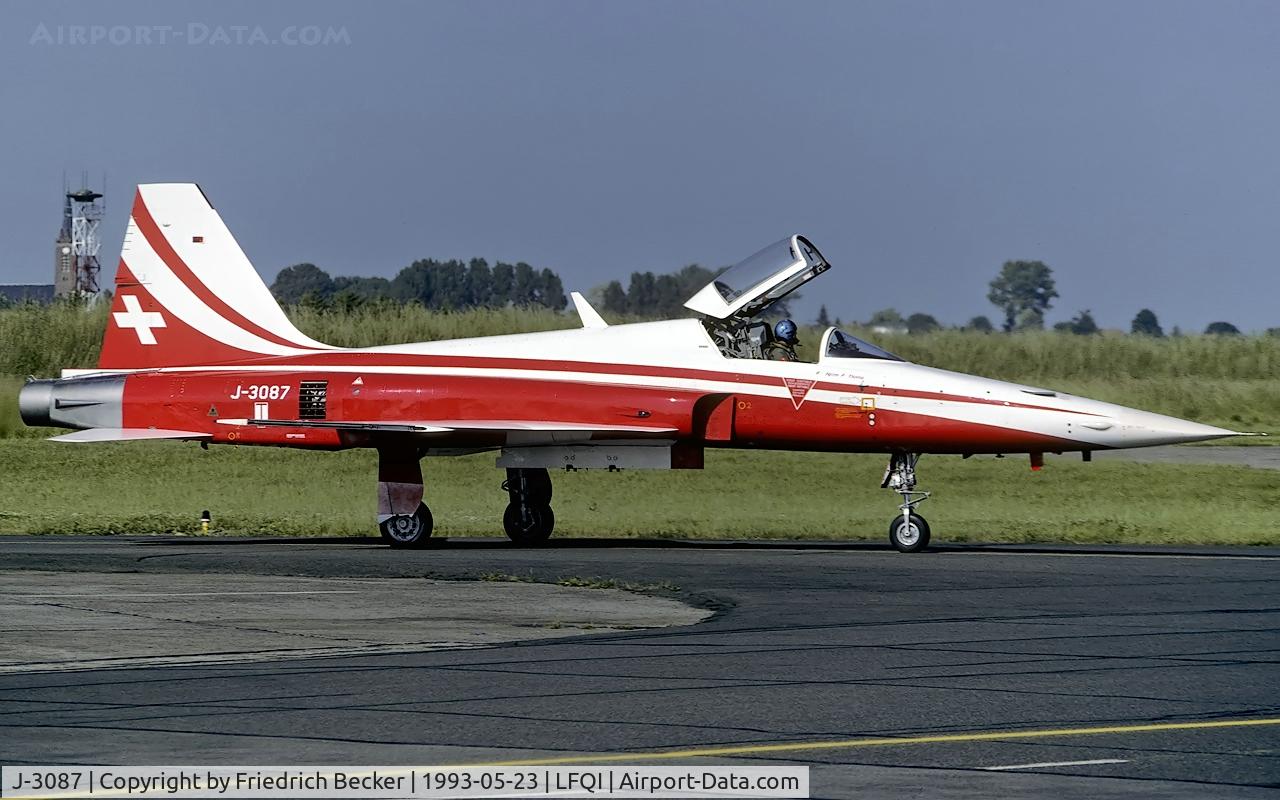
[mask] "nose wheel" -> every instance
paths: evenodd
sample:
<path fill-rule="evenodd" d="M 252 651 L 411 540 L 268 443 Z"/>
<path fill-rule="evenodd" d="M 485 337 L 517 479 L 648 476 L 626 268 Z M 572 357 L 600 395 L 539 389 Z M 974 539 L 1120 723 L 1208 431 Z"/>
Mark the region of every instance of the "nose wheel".
<path fill-rule="evenodd" d="M 905 515 L 895 516 L 889 526 L 889 533 L 890 541 L 896 550 L 905 553 L 916 552 L 926 549 L 930 540 L 930 529 L 928 523 L 922 516 L 909 512 Z"/>
<path fill-rule="evenodd" d="M 889 531 L 890 542 L 895 549 L 902 553 L 918 552 L 927 548 L 930 540 L 930 529 L 926 520 L 914 511 L 915 507 L 930 496 L 930 492 L 917 490 L 915 468 L 920 454 L 894 452 L 891 457 L 882 482 L 882 488 L 888 488 L 899 494 L 902 499 L 898 515 L 890 522 Z"/>
<path fill-rule="evenodd" d="M 503 524 L 506 534 L 513 543 L 523 546 L 533 546 L 547 542 L 554 528 L 555 516 L 550 504 L 553 492 L 551 479 L 546 469 L 508 468 L 507 479 L 501 486 L 509 495 L 510 501 L 503 514 Z"/>

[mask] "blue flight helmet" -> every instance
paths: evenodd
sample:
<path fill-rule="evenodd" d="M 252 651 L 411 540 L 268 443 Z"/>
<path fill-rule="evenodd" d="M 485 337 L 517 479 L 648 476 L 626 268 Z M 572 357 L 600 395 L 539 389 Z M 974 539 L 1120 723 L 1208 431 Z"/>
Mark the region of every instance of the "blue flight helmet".
<path fill-rule="evenodd" d="M 783 319 L 777 323 L 774 329 L 775 337 L 779 340 L 789 345 L 794 345 L 798 344 L 797 328 L 796 324 L 790 319 Z"/>

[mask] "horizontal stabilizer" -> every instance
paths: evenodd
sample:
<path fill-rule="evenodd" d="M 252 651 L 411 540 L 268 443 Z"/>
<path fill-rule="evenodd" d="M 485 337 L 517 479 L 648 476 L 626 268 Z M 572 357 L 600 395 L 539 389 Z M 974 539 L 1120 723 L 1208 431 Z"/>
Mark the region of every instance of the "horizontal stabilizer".
<path fill-rule="evenodd" d="M 92 428 L 52 437 L 51 441 L 78 443 L 116 442 L 153 440 L 200 440 L 213 438 L 211 434 L 198 432 L 163 429 L 141 428 Z"/>
<path fill-rule="evenodd" d="M 217 423 L 226 425 L 301 428 L 321 428 L 370 432 L 403 433 L 447 433 L 457 431 L 495 432 L 604 433 L 650 435 L 668 435 L 679 431 L 675 428 L 664 426 L 650 426 L 552 421 L 504 420 L 377 421 L 280 420 L 264 419 L 219 419 Z"/>

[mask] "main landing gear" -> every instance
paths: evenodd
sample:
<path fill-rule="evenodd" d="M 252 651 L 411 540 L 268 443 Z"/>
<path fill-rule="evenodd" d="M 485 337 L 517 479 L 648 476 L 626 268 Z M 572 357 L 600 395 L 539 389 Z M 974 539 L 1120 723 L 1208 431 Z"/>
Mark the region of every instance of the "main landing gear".
<path fill-rule="evenodd" d="M 393 548 L 418 548 L 426 546 L 433 530 L 433 516 L 425 501 L 420 460 L 422 453 L 414 449 L 380 449 L 378 472 L 378 524 L 382 539 Z M 501 487 L 509 493 L 510 501 L 503 516 L 503 525 L 506 533 L 515 545 L 530 546 L 544 543 L 553 531 L 555 520 L 550 504 L 552 497 L 552 483 L 547 470 L 542 468 L 507 469 L 507 479 Z"/>
<path fill-rule="evenodd" d="M 553 493 L 551 479 L 546 468 L 507 468 L 507 480 L 502 483 L 502 489 L 508 492 L 510 501 L 503 515 L 503 524 L 506 533 L 513 543 L 524 546 L 538 545 L 548 540 L 554 528 L 555 517 L 550 505 Z"/>
<path fill-rule="evenodd" d="M 916 490 L 915 467 L 920 454 L 895 452 L 891 456 L 881 487 L 888 488 L 898 493 L 902 498 L 900 513 L 890 522 L 889 535 L 891 544 L 900 552 L 917 552 L 927 548 L 930 538 L 930 531 L 927 521 L 914 511 L 915 507 L 929 497 L 930 492 Z"/>
<path fill-rule="evenodd" d="M 419 452 L 415 450 L 379 449 L 379 458 L 377 518 L 382 539 L 395 549 L 424 547 L 433 530 L 433 518 L 429 508 L 423 501 L 424 494 Z"/>

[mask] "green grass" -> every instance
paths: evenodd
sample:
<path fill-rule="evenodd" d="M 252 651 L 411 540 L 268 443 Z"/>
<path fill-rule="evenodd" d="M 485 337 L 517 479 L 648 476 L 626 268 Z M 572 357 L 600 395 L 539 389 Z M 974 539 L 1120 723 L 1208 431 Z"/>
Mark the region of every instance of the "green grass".
<path fill-rule="evenodd" d="M 96 365 L 109 309 L 104 302 L 88 308 L 72 303 L 59 303 L 48 306 L 26 304 L 0 310 L 0 374 L 46 377 L 56 376 L 63 367 L 90 367 Z"/>
<path fill-rule="evenodd" d="M 579 324 L 575 315 L 533 308 L 478 309 L 460 312 L 433 312 L 418 306 L 380 304 L 349 313 L 323 312 L 301 307 L 289 309 L 292 318 L 302 331 L 316 339 L 336 346 L 353 347 L 493 335 L 574 327 Z M 65 367 L 84 368 L 96 366 L 109 308 L 101 303 L 88 308 L 71 304 L 38 305 L 28 304 L 0 310 L 0 374 L 18 375 L 55 376 Z"/>
<path fill-rule="evenodd" d="M 1280 336 L 1189 336 L 1159 339 L 1110 333 L 1085 337 L 1053 332 L 1020 333 L 1012 335 L 975 333 L 959 331 L 939 331 L 928 335 L 867 336 L 876 343 L 909 360 L 958 371 L 976 373 L 998 379 L 1025 382 L 1060 381 L 1064 380 L 1203 379 L 1255 380 L 1280 377 Z"/>
<path fill-rule="evenodd" d="M 49 431 L 42 429 L 34 429 L 26 427 L 22 422 L 18 411 L 17 400 L 17 393 L 23 382 L 16 376 L 0 375 L 0 439 L 47 435 Z"/>
<path fill-rule="evenodd" d="M 341 347 L 359 347 L 560 329 L 580 326 L 576 314 L 562 314 L 543 308 L 476 309 L 458 312 L 433 312 L 417 306 L 387 304 L 371 309 L 362 309 L 350 314 L 318 311 L 302 307 L 290 309 L 290 316 L 300 330 L 319 341 Z"/>
<path fill-rule="evenodd" d="M 371 452 L 311 453 L 271 448 L 199 447 L 174 443 L 85 446 L 16 439 L 0 442 L 0 533 L 198 534 L 200 511 L 211 509 L 216 534 L 368 535 L 373 529 L 375 465 Z M 1043 473 L 1031 473 L 1023 459 L 937 457 L 921 460 L 922 486 L 936 493 L 922 508 L 940 541 L 1280 544 L 1280 472 L 1229 467 L 1194 467 L 1051 459 Z M 884 540 L 897 496 L 878 487 L 884 465 L 881 457 L 721 451 L 709 452 L 706 471 L 555 474 L 557 536 L 611 536 Z M 425 461 L 428 501 L 435 515 L 438 535 L 500 535 L 500 515 L 507 500 L 491 455 Z"/>

